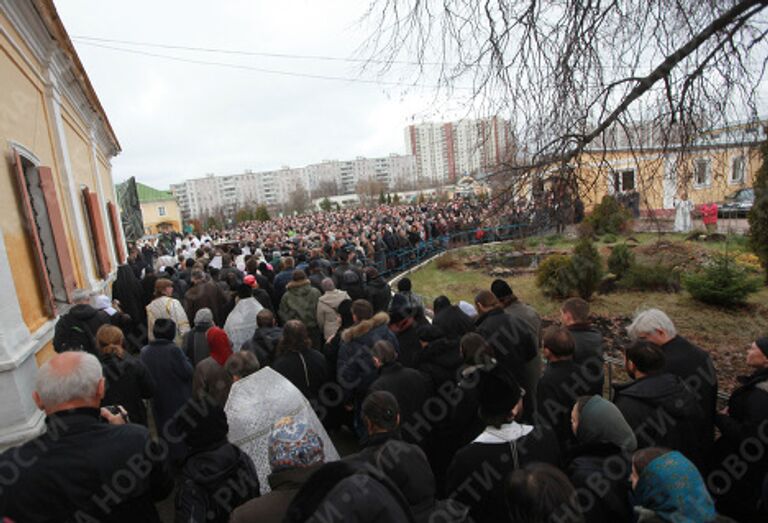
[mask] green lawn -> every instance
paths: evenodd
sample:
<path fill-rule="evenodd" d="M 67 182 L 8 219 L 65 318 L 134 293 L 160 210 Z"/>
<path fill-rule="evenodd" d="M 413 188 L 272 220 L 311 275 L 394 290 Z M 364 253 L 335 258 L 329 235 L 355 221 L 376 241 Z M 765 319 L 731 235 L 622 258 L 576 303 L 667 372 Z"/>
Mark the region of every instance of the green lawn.
<path fill-rule="evenodd" d="M 721 381 L 726 388 L 731 388 L 733 375 L 748 372 L 744 362 L 746 347 L 759 336 L 768 335 L 768 286 L 750 298 L 748 306 L 733 311 L 696 302 L 685 292 L 675 293 L 653 292 L 624 292 L 595 296 L 591 303 L 593 314 L 606 317 L 631 317 L 637 310 L 654 307 L 664 310 L 674 321 L 680 333 L 711 352 L 717 368 L 722 374 Z M 476 293 L 483 289 L 488 289 L 495 278 L 480 270 L 462 268 L 460 263 L 484 251 L 513 250 L 515 246 L 509 243 L 493 246 L 465 248 L 450 254 L 457 262 L 457 267 L 440 270 L 434 260 L 410 276 L 415 290 L 430 301 L 443 293 L 455 303 L 463 299 L 471 303 Z M 520 299 L 536 308 L 543 317 L 558 321 L 560 302 L 544 296 L 536 286 L 532 273 L 506 278 Z M 684 242 L 694 253 L 699 249 L 725 251 L 725 243 Z M 634 236 L 650 253 L 641 256 L 653 256 L 653 245 L 659 236 L 654 234 L 640 234 Z M 747 250 L 744 241 L 729 242 L 728 251 L 741 254 Z M 568 249 L 573 243 L 559 239 L 549 248 Z M 683 241 L 682 235 L 663 235 L 664 242 L 679 243 Z M 604 255 L 609 251 L 598 243 Z"/>

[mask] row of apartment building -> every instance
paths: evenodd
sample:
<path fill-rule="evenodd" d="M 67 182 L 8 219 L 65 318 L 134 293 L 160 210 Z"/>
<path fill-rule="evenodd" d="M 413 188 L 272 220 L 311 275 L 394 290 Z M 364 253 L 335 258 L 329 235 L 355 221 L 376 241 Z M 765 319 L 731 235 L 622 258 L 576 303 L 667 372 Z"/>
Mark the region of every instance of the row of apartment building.
<path fill-rule="evenodd" d="M 350 194 L 355 192 L 358 183 L 362 180 L 376 180 L 389 189 L 407 189 L 438 186 L 454 183 L 464 175 L 490 171 L 505 160 L 512 152 L 513 143 L 510 122 L 497 117 L 441 123 L 426 123 L 408 126 L 405 130 L 406 155 L 393 154 L 383 157 L 371 158 L 359 157 L 350 161 L 329 160 L 299 168 L 284 167 L 275 171 L 249 172 L 219 176 L 213 174 L 171 185 L 171 191 L 177 199 L 183 215 L 187 219 L 217 212 L 232 213 L 238 208 L 255 203 L 276 206 L 286 202 L 298 185 L 303 186 L 311 198 L 322 186 L 335 186 L 337 194 Z"/>

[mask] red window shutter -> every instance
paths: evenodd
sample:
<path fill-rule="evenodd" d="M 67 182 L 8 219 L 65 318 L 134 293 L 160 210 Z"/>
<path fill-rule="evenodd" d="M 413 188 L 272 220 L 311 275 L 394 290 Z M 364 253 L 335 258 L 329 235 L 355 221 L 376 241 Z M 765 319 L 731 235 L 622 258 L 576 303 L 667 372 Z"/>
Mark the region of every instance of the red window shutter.
<path fill-rule="evenodd" d="M 62 275 L 66 294 L 68 302 L 72 302 L 72 295 L 77 285 L 71 254 L 68 247 L 66 231 L 63 217 L 57 196 L 51 168 L 42 166 L 38 168 L 40 183 L 47 209 L 59 265 Z"/>
<path fill-rule="evenodd" d="M 33 209 L 32 206 L 21 159 L 18 153 L 14 150 L 14 167 L 13 171 L 15 176 L 19 193 L 19 197 L 27 232 L 32 242 L 33 249 L 32 249 L 43 292 L 43 297 L 47 314 L 51 317 L 55 317 L 57 313 L 53 291 L 45 260 Z"/>
<path fill-rule="evenodd" d="M 125 263 L 125 249 L 122 240 L 122 236 L 120 233 L 121 222 L 118 214 L 116 205 L 111 201 L 107 203 L 108 213 L 110 218 L 111 226 L 117 257 L 118 264 L 122 264 Z"/>
<path fill-rule="evenodd" d="M 97 261 L 100 277 L 105 280 L 108 276 L 110 271 L 110 264 L 104 230 L 104 225 L 101 214 L 97 194 L 88 190 L 88 187 L 83 187 L 82 192 L 88 213 L 92 236 L 94 243 Z"/>

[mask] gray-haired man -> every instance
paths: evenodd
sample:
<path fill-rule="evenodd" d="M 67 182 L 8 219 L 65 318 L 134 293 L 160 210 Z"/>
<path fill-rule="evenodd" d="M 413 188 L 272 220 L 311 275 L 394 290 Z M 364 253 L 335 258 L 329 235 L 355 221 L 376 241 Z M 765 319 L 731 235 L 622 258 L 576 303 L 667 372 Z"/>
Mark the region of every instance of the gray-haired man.
<path fill-rule="evenodd" d="M 70 351 L 55 356 L 38 370 L 33 398 L 38 407 L 46 413 L 46 433 L 23 445 L 9 450 L 0 455 L 0 514 L 16 521 L 103 521 L 118 522 L 145 521 L 160 522 L 153 502 L 168 496 L 174 484 L 165 465 L 165 450 L 151 441 L 148 430 L 141 425 L 126 424 L 124 418 L 100 407 L 105 385 L 100 363 L 95 356 L 81 351 Z"/>

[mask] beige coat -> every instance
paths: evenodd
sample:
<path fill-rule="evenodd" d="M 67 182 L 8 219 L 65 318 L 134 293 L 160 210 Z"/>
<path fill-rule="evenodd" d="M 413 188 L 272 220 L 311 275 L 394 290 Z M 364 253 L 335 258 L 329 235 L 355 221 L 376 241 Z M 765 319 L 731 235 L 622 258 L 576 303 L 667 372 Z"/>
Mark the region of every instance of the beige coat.
<path fill-rule="evenodd" d="M 349 300 L 350 298 L 347 292 L 336 289 L 332 291 L 327 291 L 318 299 L 317 314 L 317 323 L 323 330 L 324 339 L 328 340 L 335 335 L 340 326 L 340 320 L 337 313 L 339 304 L 345 300 Z"/>

